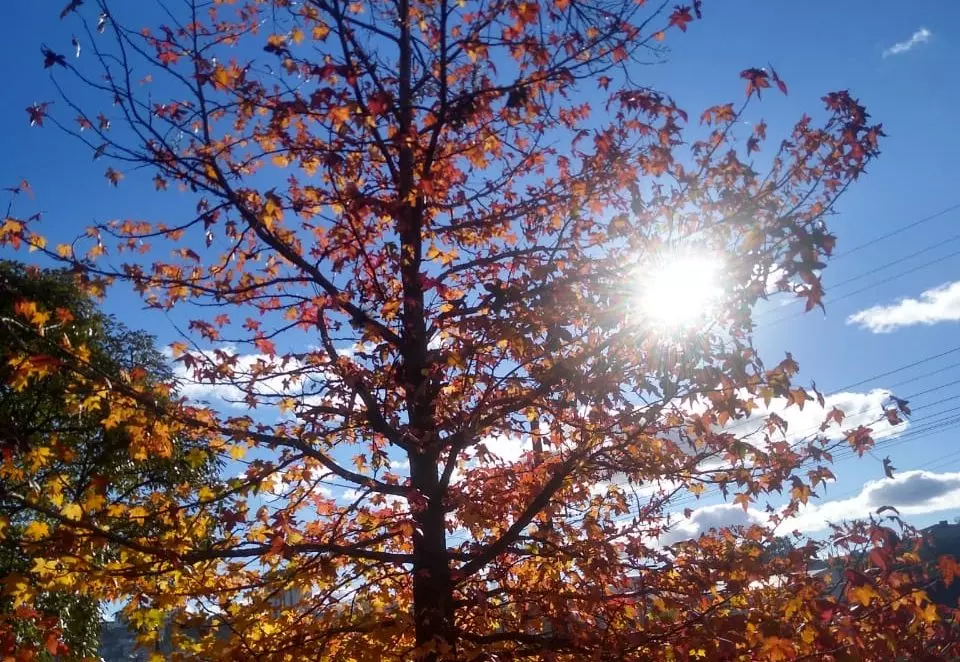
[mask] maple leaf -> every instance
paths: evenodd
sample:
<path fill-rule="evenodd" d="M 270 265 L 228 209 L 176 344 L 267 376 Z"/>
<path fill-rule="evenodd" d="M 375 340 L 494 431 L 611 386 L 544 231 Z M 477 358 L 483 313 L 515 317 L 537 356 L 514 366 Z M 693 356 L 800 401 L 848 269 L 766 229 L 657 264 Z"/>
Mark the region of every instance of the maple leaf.
<path fill-rule="evenodd" d="M 50 68 L 55 65 L 59 65 L 63 67 L 67 67 L 65 56 L 56 53 L 45 47 L 41 49 L 44 57 L 44 68 Z"/>
<path fill-rule="evenodd" d="M 52 104 L 49 102 L 45 102 L 41 103 L 36 103 L 26 108 L 26 111 L 29 116 L 30 126 L 43 126 L 43 121 L 46 115 L 48 107 Z"/>
<path fill-rule="evenodd" d="M 272 356 L 276 354 L 276 346 L 272 341 L 263 337 L 258 337 L 254 342 L 257 350 L 264 354 Z"/>
<path fill-rule="evenodd" d="M 741 72 L 740 77 L 747 81 L 746 92 L 747 98 L 755 93 L 759 99 L 762 90 L 770 86 L 768 73 L 762 69 L 754 68 L 750 68 Z"/>
<path fill-rule="evenodd" d="M 78 10 L 80 6 L 82 6 L 84 0 L 70 0 L 67 5 L 63 7 L 59 14 L 59 18 L 63 19 L 69 15 L 69 14 Z"/>
<path fill-rule="evenodd" d="M 848 593 L 851 599 L 863 606 L 869 606 L 872 600 L 877 597 L 877 594 L 873 587 L 867 584 L 862 584 L 860 585 L 849 587 Z"/>
<path fill-rule="evenodd" d="M 749 494 L 743 493 L 739 493 L 734 496 L 733 503 L 741 506 L 746 513 L 752 500 Z"/>
<path fill-rule="evenodd" d="M 55 631 L 47 634 L 45 640 L 44 647 L 48 654 L 52 656 L 56 655 L 60 652 L 62 647 L 59 636 Z"/>
<path fill-rule="evenodd" d="M 795 656 L 795 651 L 793 643 L 789 640 L 781 637 L 771 636 L 763 639 L 761 648 L 764 659 L 776 662 L 793 659 Z"/>
<path fill-rule="evenodd" d="M 669 25 L 678 27 L 680 30 L 685 32 L 687 29 L 687 24 L 693 20 L 693 16 L 691 14 L 691 7 L 687 6 L 679 6 L 674 9 L 669 18 Z"/>
<path fill-rule="evenodd" d="M 885 457 L 882 462 L 884 473 L 886 478 L 890 479 L 894 479 L 894 473 L 896 469 L 893 465 L 889 457 Z"/>
<path fill-rule="evenodd" d="M 47 537 L 50 531 L 49 526 L 44 522 L 33 520 L 24 528 L 23 536 L 29 540 L 39 540 Z"/>
<path fill-rule="evenodd" d="M 114 187 L 118 186 L 119 182 L 123 179 L 123 174 L 115 170 L 111 167 L 108 167 L 105 173 L 105 176 L 108 180 Z"/>
<path fill-rule="evenodd" d="M 788 92 L 786 85 L 778 75 L 773 66 L 769 66 L 771 77 L 774 82 L 777 86 L 780 91 L 786 96 Z"/>

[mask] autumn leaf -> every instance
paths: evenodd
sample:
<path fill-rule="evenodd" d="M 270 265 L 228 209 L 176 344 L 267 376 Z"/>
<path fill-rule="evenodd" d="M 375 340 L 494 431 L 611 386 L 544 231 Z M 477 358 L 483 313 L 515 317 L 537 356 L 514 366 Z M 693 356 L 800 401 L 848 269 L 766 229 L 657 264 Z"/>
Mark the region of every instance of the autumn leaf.
<path fill-rule="evenodd" d="M 260 337 L 255 339 L 254 343 L 258 351 L 264 354 L 271 356 L 277 354 L 276 345 L 270 340 L 264 337 Z"/>
<path fill-rule="evenodd" d="M 877 595 L 875 590 L 869 584 L 864 584 L 851 587 L 848 591 L 851 599 L 863 606 L 869 606 L 871 602 Z"/>
<path fill-rule="evenodd" d="M 105 176 L 112 185 L 116 187 L 123 178 L 123 174 L 115 170 L 111 167 L 106 170 Z"/>
<path fill-rule="evenodd" d="M 669 25 L 678 27 L 680 30 L 685 32 L 687 29 L 687 24 L 693 20 L 691 13 L 691 8 L 688 6 L 679 6 L 674 9 L 669 18 Z"/>
<path fill-rule="evenodd" d="M 30 126 L 43 126 L 43 121 L 47 114 L 47 110 L 50 106 L 50 102 L 44 102 L 42 103 L 36 103 L 26 108 L 29 118 Z"/>
<path fill-rule="evenodd" d="M 754 94 L 760 97 L 762 90 L 770 86 L 769 79 L 769 75 L 765 70 L 754 68 L 750 68 L 741 72 L 740 77 L 747 81 L 746 92 L 747 98 Z"/>
<path fill-rule="evenodd" d="M 48 525 L 44 522 L 33 520 L 25 528 L 23 534 L 26 539 L 35 541 L 48 537 L 50 529 Z"/>

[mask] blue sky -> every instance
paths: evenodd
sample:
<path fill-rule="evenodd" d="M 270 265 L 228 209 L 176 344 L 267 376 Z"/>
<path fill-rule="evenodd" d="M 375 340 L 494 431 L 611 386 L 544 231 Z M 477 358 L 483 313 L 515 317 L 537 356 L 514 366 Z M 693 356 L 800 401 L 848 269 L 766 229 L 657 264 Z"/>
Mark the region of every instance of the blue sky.
<path fill-rule="evenodd" d="M 637 79 L 670 93 L 695 118 L 705 106 L 742 97 L 744 84 L 737 76 L 743 68 L 772 64 L 789 85 L 789 97 L 771 94 L 746 119 L 768 121 L 771 137 L 783 132 L 805 111 L 820 110 L 820 97 L 829 90 L 850 89 L 886 128 L 881 157 L 842 200 L 831 228 L 839 235 L 838 254 L 960 202 L 956 153 L 960 155 L 960 134 L 951 123 L 960 104 L 960 86 L 955 85 L 955 64 L 960 58 L 960 4 L 943 2 L 888 2 L 808 0 L 802 3 L 778 3 L 755 0 L 706 0 L 703 21 L 692 24 L 687 35 L 671 35 L 668 62 L 639 70 Z M 815 312 L 785 323 L 761 325 L 757 342 L 768 357 L 777 358 L 788 349 L 801 364 L 803 379 L 814 379 L 825 393 L 960 346 L 960 322 L 948 319 L 929 324 L 910 322 L 960 317 L 960 285 L 915 304 L 897 305 L 902 298 L 919 299 L 925 291 L 960 280 L 960 257 L 945 257 L 960 249 L 960 242 L 948 243 L 836 290 L 836 298 L 912 268 L 916 271 L 830 305 L 831 286 L 960 234 L 959 209 L 836 260 L 826 272 L 827 316 Z M 72 237 L 91 222 L 138 214 L 146 205 L 154 215 L 174 217 L 186 199 L 154 193 L 144 177 L 133 174 L 116 190 L 103 179 L 103 163 L 91 164 L 89 150 L 52 130 L 29 129 L 24 107 L 57 96 L 42 68 L 39 45 L 43 41 L 60 51 L 69 52 L 70 26 L 57 20 L 59 1 L 8 3 L 0 27 L 0 67 L 5 86 L 5 103 L 0 106 L 0 148 L 6 157 L 0 164 L 0 186 L 28 178 L 38 195 L 36 205 L 45 211 L 45 231 L 52 242 Z M 960 427 L 950 424 L 948 408 L 960 406 L 960 399 L 936 402 L 960 394 L 960 367 L 960 351 L 852 388 L 867 402 L 869 390 L 912 379 L 896 389 L 899 396 L 931 390 L 912 401 L 913 406 L 931 405 L 917 413 L 912 435 L 877 451 L 878 458 L 889 454 L 898 470 L 927 469 L 944 476 L 906 473 L 899 480 L 900 492 L 884 492 L 912 505 L 913 521 L 923 524 L 960 514 L 960 477 L 947 474 L 960 471 Z M 844 460 L 835 469 L 840 481 L 830 489 L 828 498 L 861 499 L 847 504 L 851 510 L 862 507 L 883 484 L 860 492 L 865 482 L 882 478 L 880 461 L 869 457 L 859 461 Z M 137 300 L 116 292 L 106 305 L 128 322 L 144 326 L 164 340 L 172 340 L 170 324 L 162 315 L 136 315 Z M 789 314 L 798 308 L 790 306 L 763 316 L 766 322 Z M 716 508 L 704 511 L 704 523 L 730 512 Z M 892 307 L 861 314 L 859 324 L 848 323 L 849 316 L 877 306 Z"/>

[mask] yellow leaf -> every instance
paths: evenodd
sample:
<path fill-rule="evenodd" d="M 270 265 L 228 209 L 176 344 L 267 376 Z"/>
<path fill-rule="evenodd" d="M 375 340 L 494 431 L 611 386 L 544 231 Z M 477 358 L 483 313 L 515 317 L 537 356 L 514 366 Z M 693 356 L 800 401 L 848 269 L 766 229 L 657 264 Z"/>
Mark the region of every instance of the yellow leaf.
<path fill-rule="evenodd" d="M 82 508 L 77 503 L 70 503 L 61 510 L 63 517 L 69 520 L 76 521 L 80 520 L 83 514 Z"/>
<path fill-rule="evenodd" d="M 34 541 L 47 537 L 49 534 L 49 527 L 46 523 L 38 521 L 32 521 L 26 526 L 23 534 L 25 538 Z"/>
<path fill-rule="evenodd" d="M 88 511 L 100 509 L 105 504 L 105 500 L 104 496 L 98 493 L 95 493 L 88 496 L 84 504 L 84 508 Z"/>
<path fill-rule="evenodd" d="M 939 615 L 936 607 L 932 602 L 927 602 L 926 604 L 920 612 L 920 618 L 927 623 L 933 623 L 939 621 Z"/>
<path fill-rule="evenodd" d="M 877 595 L 873 588 L 868 585 L 862 585 L 852 588 L 850 591 L 850 597 L 863 606 L 868 606 L 873 598 Z"/>
<path fill-rule="evenodd" d="M 231 83 L 233 78 L 230 72 L 223 66 L 218 65 L 215 69 L 212 77 L 217 87 L 222 88 L 227 88 Z"/>
<path fill-rule="evenodd" d="M 261 215 L 262 221 L 268 230 L 272 228 L 274 224 L 282 220 L 283 212 L 281 201 L 274 195 L 268 194 Z"/>
<path fill-rule="evenodd" d="M 245 456 L 246 452 L 246 448 L 242 446 L 238 445 L 230 446 L 229 454 L 232 459 L 237 460 L 241 459 Z"/>
<path fill-rule="evenodd" d="M 332 107 L 329 112 L 332 120 L 337 124 L 342 124 L 347 122 L 350 118 L 352 114 L 351 107 L 344 105 L 338 105 Z"/>
<path fill-rule="evenodd" d="M 189 451 L 186 456 L 186 460 L 191 467 L 195 469 L 200 467 L 206 462 L 207 454 L 202 449 L 194 448 Z"/>
<path fill-rule="evenodd" d="M 384 319 L 391 320 L 396 317 L 400 309 L 400 303 L 399 299 L 393 299 L 385 303 L 382 310 L 382 315 Z"/>
<path fill-rule="evenodd" d="M 37 250 L 45 248 L 46 244 L 46 240 L 44 237 L 37 235 L 32 235 L 30 238 L 30 246 L 27 252 L 33 252 Z"/>
<path fill-rule="evenodd" d="M 14 608 L 31 602 L 36 593 L 26 578 L 21 575 L 14 574 L 10 574 L 2 580 L 3 584 L 3 593 L 10 596 L 12 600 Z"/>
<path fill-rule="evenodd" d="M 57 572 L 57 561 L 55 560 L 40 558 L 35 558 L 33 566 L 31 570 L 32 574 L 42 575 L 53 574 Z"/>

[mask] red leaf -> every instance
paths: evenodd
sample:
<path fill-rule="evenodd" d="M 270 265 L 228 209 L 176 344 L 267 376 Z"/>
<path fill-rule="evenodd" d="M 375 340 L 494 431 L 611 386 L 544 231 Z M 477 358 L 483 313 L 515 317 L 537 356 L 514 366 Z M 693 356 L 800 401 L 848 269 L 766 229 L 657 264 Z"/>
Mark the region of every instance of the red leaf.
<path fill-rule="evenodd" d="M 769 74 L 764 70 L 756 68 L 750 68 L 741 72 L 740 77 L 747 80 L 746 94 L 749 98 L 755 91 L 759 99 L 761 95 L 761 90 L 770 87 L 769 78 Z"/>
<path fill-rule="evenodd" d="M 51 102 L 44 102 L 42 103 L 36 103 L 26 108 L 26 112 L 28 113 L 30 121 L 30 126 L 43 126 L 43 120 L 46 115 L 46 112 Z"/>
<path fill-rule="evenodd" d="M 259 337 L 255 339 L 254 343 L 257 349 L 261 352 L 272 356 L 276 354 L 276 345 L 271 341 L 263 337 Z"/>
<path fill-rule="evenodd" d="M 44 646 L 49 655 L 56 656 L 60 649 L 60 645 L 59 638 L 56 632 L 49 632 L 46 637 Z"/>
<path fill-rule="evenodd" d="M 780 78 L 771 65 L 770 69 L 771 75 L 779 90 L 785 95 L 788 93 L 787 87 L 783 80 Z"/>
<path fill-rule="evenodd" d="M 870 560 L 876 567 L 880 568 L 883 572 L 887 572 L 888 568 L 887 560 L 882 551 L 878 548 L 874 548 L 869 555 Z"/>
<path fill-rule="evenodd" d="M 693 20 L 691 13 L 691 8 L 688 6 L 678 6 L 673 11 L 669 19 L 669 25 L 678 27 L 682 31 L 687 31 L 687 24 Z"/>

